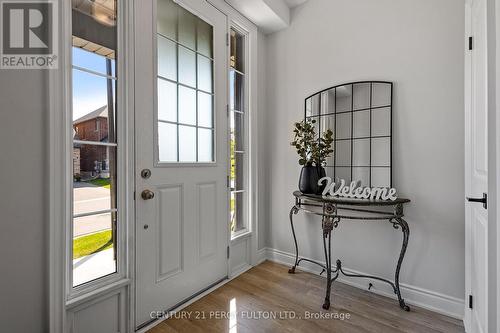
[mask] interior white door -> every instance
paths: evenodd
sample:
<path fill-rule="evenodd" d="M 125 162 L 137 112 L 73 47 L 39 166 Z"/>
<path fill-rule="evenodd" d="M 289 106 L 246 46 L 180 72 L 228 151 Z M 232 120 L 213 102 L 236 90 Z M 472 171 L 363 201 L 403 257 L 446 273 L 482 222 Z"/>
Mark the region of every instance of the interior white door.
<path fill-rule="evenodd" d="M 136 0 L 135 5 L 135 73 L 136 192 L 136 326 L 142 326 L 152 320 L 150 313 L 154 311 L 167 311 L 176 307 L 195 295 L 226 278 L 228 270 L 227 249 L 229 237 L 228 222 L 228 143 L 226 106 L 227 102 L 227 48 L 226 43 L 227 17 L 206 1 L 192 0 L 173 1 L 169 0 Z"/>
<path fill-rule="evenodd" d="M 488 152 L 487 115 L 488 101 L 487 84 L 488 80 L 487 61 L 487 9 L 485 0 L 473 0 L 466 3 L 466 21 L 467 37 L 471 36 L 470 45 L 472 49 L 467 51 L 466 57 L 465 80 L 465 122 L 466 126 L 465 157 L 465 188 L 468 199 L 483 199 L 488 193 Z M 466 327 L 469 332 L 488 332 L 488 221 L 487 204 L 467 200 L 465 205 L 466 217 L 466 300 L 465 319 Z"/>

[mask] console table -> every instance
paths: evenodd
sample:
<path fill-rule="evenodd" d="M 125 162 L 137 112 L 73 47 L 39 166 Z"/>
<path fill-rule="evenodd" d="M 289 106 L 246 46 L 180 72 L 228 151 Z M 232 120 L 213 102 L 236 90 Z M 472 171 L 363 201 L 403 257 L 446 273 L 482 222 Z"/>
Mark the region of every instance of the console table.
<path fill-rule="evenodd" d="M 296 190 L 293 194 L 295 198 L 295 203 L 290 212 L 290 222 L 295 245 L 295 261 L 294 266 L 287 271 L 291 274 L 295 273 L 295 268 L 299 265 L 301 261 L 306 261 L 320 266 L 324 270 L 320 273 L 326 272 L 327 278 L 326 294 L 323 306 L 324 309 L 329 309 L 330 305 L 331 284 L 337 279 L 340 274 L 350 277 L 355 277 L 368 278 L 381 281 L 389 284 L 398 298 L 399 306 L 406 311 L 410 311 L 409 306 L 405 302 L 401 295 L 399 283 L 399 274 L 408 243 L 410 230 L 408 224 L 403 218 L 403 205 L 411 201 L 409 199 L 399 198 L 394 201 L 361 199 L 356 199 L 336 197 L 326 197 L 319 195 L 304 194 Z M 331 260 L 331 242 L 332 230 L 338 227 L 339 223 L 342 219 L 365 220 L 384 220 L 390 222 L 395 229 L 401 229 L 403 234 L 403 242 L 396 268 L 394 282 L 376 276 L 352 274 L 343 271 L 341 262 L 338 258 L 336 262 L 336 267 L 332 269 Z M 293 216 L 300 211 L 322 216 L 323 243 L 325 256 L 325 264 L 305 258 L 299 258 L 298 245 L 293 222 Z M 374 207 L 380 207 L 377 211 Z"/>

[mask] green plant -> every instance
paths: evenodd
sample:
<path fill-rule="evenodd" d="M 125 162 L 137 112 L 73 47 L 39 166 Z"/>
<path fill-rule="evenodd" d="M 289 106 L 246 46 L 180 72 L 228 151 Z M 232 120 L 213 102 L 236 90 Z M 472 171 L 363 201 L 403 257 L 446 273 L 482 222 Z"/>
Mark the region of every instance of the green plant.
<path fill-rule="evenodd" d="M 294 138 L 290 145 L 294 146 L 299 156 L 299 164 L 305 166 L 313 166 L 311 165 L 321 166 L 325 164 L 326 160 L 333 152 L 332 146 L 333 140 L 333 132 L 329 129 L 322 133 L 324 134 L 319 139 L 316 134 L 315 127 L 316 120 L 312 119 L 307 119 L 300 122 L 295 123 L 293 132 L 294 134 Z"/>

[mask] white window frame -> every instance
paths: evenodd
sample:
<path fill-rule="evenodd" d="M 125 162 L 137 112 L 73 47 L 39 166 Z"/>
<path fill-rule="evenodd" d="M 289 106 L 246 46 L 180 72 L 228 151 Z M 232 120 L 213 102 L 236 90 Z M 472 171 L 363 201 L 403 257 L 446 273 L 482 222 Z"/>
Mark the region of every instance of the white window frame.
<path fill-rule="evenodd" d="M 244 86 L 243 93 L 243 113 L 244 125 L 243 129 L 244 153 L 244 157 L 243 161 L 244 165 L 243 174 L 244 182 L 243 186 L 244 200 L 243 210 L 244 228 L 234 232 L 231 231 L 231 241 L 252 235 L 252 224 L 250 218 L 251 202 L 250 181 L 249 181 L 251 173 L 250 161 L 252 160 L 250 153 L 252 145 L 250 141 L 250 135 L 252 116 L 253 111 L 250 107 L 250 79 L 251 75 L 250 70 L 250 31 L 234 19 L 230 19 L 228 29 L 229 39 L 228 46 L 229 50 L 228 61 L 228 76 L 231 70 L 230 61 L 230 33 L 232 29 L 243 36 L 244 41 L 243 46 L 244 67 L 243 78 L 244 78 L 243 85 Z M 228 109 L 228 118 L 231 116 L 232 111 L 229 105 Z M 230 94 L 228 91 L 228 106 L 230 103 Z M 231 174 L 231 163 L 229 163 L 229 174 Z M 228 137 L 229 148 L 230 150 L 230 136 Z M 230 130 L 230 120 L 228 119 L 228 127 Z M 230 151 L 228 155 L 230 162 Z M 227 88 L 230 92 L 231 87 Z"/>
<path fill-rule="evenodd" d="M 61 1 L 57 15 L 59 39 L 58 70 L 51 70 L 49 74 L 49 161 L 50 165 L 49 184 L 49 210 L 48 215 L 50 223 L 49 266 L 49 324 L 51 332 L 64 332 L 68 330 L 67 324 L 66 311 L 108 292 L 130 285 L 133 271 L 129 262 L 133 259 L 133 249 L 129 241 L 133 236 L 134 201 L 133 196 L 133 171 L 134 167 L 133 124 L 134 115 L 133 102 L 133 43 L 132 27 L 128 27 L 127 23 L 132 16 L 132 4 L 127 1 L 118 1 L 117 40 L 117 55 L 116 70 L 118 77 L 116 88 L 117 108 L 120 115 L 117 119 L 117 140 L 119 147 L 117 154 L 117 206 L 119 210 L 116 242 L 117 250 L 117 269 L 114 273 L 75 287 L 72 286 L 72 266 L 73 182 L 72 155 L 73 148 L 72 103 L 72 7 L 71 2 Z"/>

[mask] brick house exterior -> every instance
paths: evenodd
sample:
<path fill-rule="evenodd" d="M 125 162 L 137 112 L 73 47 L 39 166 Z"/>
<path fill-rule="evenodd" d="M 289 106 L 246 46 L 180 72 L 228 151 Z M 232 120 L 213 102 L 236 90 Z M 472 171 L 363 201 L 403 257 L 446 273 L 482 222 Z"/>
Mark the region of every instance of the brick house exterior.
<path fill-rule="evenodd" d="M 74 140 L 101 142 L 108 142 L 108 110 L 106 105 L 78 119 L 73 122 L 74 134 Z M 104 146 L 81 144 L 75 144 L 75 148 L 79 148 L 79 164 L 80 174 L 84 175 L 95 176 L 97 171 L 104 170 L 108 170 L 109 156 L 109 147 Z M 74 161 L 77 157 L 74 153 Z M 95 170 L 97 165 L 99 170 Z"/>

